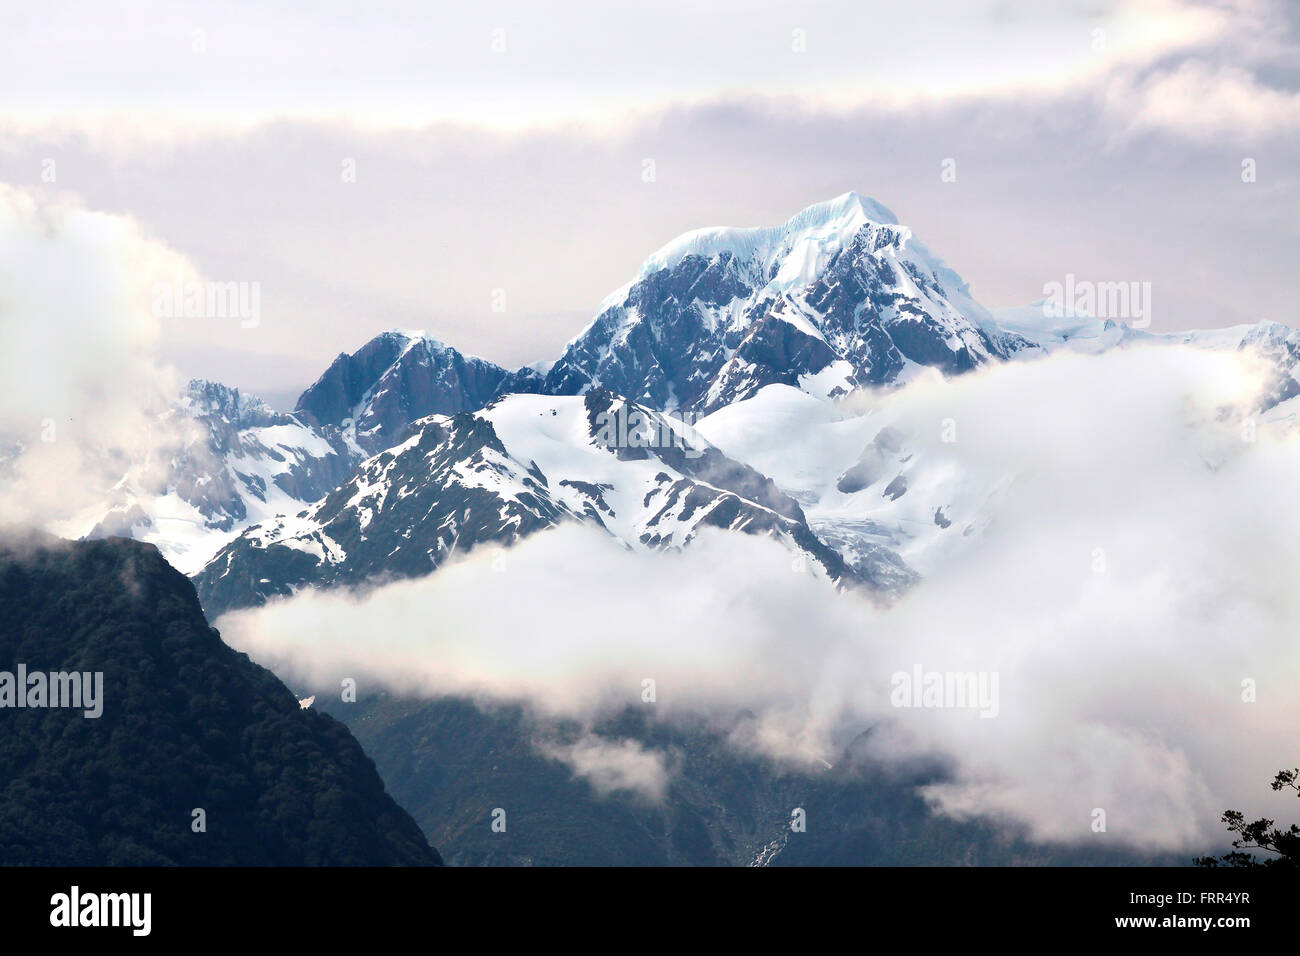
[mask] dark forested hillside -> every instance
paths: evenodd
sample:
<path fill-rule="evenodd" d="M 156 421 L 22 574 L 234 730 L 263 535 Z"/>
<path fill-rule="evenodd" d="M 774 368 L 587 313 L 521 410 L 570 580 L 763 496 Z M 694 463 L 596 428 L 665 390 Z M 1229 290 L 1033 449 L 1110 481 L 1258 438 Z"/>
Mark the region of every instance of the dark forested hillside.
<path fill-rule="evenodd" d="M 73 543 L 44 535 L 0 536 L 0 672 L 103 672 L 101 717 L 86 717 L 84 709 L 0 706 L 0 864 L 71 865 L 370 865 L 442 863 L 409 815 L 388 796 L 372 762 L 343 724 L 300 704 L 276 676 L 225 645 L 204 618 L 191 583 L 167 564 L 153 546 L 119 538 Z"/>

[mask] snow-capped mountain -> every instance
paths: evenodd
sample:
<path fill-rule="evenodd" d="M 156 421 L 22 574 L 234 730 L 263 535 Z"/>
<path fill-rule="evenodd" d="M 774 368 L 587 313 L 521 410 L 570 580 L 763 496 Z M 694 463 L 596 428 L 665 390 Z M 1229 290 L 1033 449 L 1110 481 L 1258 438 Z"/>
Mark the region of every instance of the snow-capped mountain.
<path fill-rule="evenodd" d="M 799 505 L 764 475 L 725 456 L 680 422 L 597 389 L 584 396 L 511 395 L 476 413 L 428 417 L 415 423 L 406 441 L 365 461 L 351 478 L 313 508 L 256 524 L 220 550 L 195 579 L 203 604 L 213 615 L 307 586 L 357 585 L 379 577 L 423 575 L 453 556 L 488 542 L 510 545 L 525 536 L 568 521 L 589 522 L 634 550 L 685 547 L 704 526 L 775 537 L 792 549 L 793 561 L 847 586 L 866 585 L 885 591 L 909 583 L 913 573 L 885 547 L 870 549 L 870 559 L 850 564 L 813 534 Z"/>
<path fill-rule="evenodd" d="M 294 514 L 332 492 L 367 457 L 401 440 L 414 420 L 435 413 L 449 414 L 480 408 L 500 393 L 537 390 L 542 378 L 529 368 L 512 373 L 483 360 L 465 356 L 418 331 L 381 333 L 352 355 L 341 355 L 300 398 L 294 414 L 274 412 L 259 399 L 217 383 L 195 380 L 157 423 L 158 435 L 167 437 L 160 461 L 134 462 L 112 492 L 107 507 L 58 529 L 63 533 L 94 538 L 120 534 L 156 544 L 174 565 L 191 574 L 203 566 L 216 550 L 250 524 L 284 514 Z"/>
<path fill-rule="evenodd" d="M 948 373 L 964 372 L 992 359 L 1005 358 L 1029 343 L 998 328 L 989 313 L 971 297 L 966 283 L 880 204 L 851 192 L 805 209 L 778 228 L 716 228 L 687 233 L 648 258 L 635 279 L 604 301 L 595 320 L 571 342 L 546 377 L 545 390 L 568 395 L 599 386 L 656 408 L 706 413 L 751 396 L 766 384 L 787 384 L 830 398 L 863 386 L 900 382 L 918 366 L 934 366 Z"/>
<path fill-rule="evenodd" d="M 351 472 L 357 457 L 333 445 L 299 417 L 273 411 L 259 399 L 217 383 L 195 380 L 157 422 L 157 433 L 164 437 L 158 460 L 133 463 L 111 492 L 106 509 L 81 520 L 91 526 L 78 532 L 88 538 L 124 535 L 155 544 L 175 566 L 188 573 L 198 569 L 223 542 L 251 522 L 297 510 L 328 493 Z"/>
<path fill-rule="evenodd" d="M 501 394 L 540 391 L 542 377 L 529 367 L 513 372 L 479 358 L 465 355 L 421 332 L 395 331 L 381 333 L 352 355 L 340 354 L 320 378 L 300 396 L 295 413 L 361 456 L 371 455 L 398 442 L 409 423 L 432 414 L 450 415 L 477 410 Z"/>
<path fill-rule="evenodd" d="M 813 534 L 801 506 L 764 473 L 726 455 L 697 430 L 676 419 L 597 388 L 582 397 L 515 396 L 497 402 L 482 412 L 518 458 L 537 465 L 553 484 L 555 497 L 575 511 L 582 510 L 630 547 L 675 548 L 687 546 L 703 526 L 769 536 L 782 540 L 806 565 L 847 586 L 862 584 L 883 592 L 897 591 L 913 580 L 912 571 L 887 548 L 876 548 L 859 563 L 848 562 Z"/>
<path fill-rule="evenodd" d="M 1253 351 L 1270 364 L 1272 371 L 1259 398 L 1259 409 L 1269 409 L 1300 394 L 1300 332 L 1277 322 L 1264 321 L 1215 329 L 1154 333 L 1108 319 L 1102 320 L 1089 315 L 1066 317 L 1053 316 L 1043 301 L 1024 306 L 995 310 L 991 313 L 999 327 L 1028 342 L 1031 346 L 1016 352 L 1017 359 L 1031 359 L 1042 353 L 1064 350 L 1085 354 L 1099 354 L 1110 349 L 1141 345 L 1183 345 L 1201 349 Z"/>
<path fill-rule="evenodd" d="M 304 585 L 326 586 L 361 582 L 376 576 L 415 576 L 431 572 L 455 552 L 489 540 L 508 544 L 522 536 L 578 517 L 552 499 L 544 478 L 509 456 L 489 423 L 467 412 L 453 416 L 431 416 L 416 423 L 409 439 L 363 462 L 348 480 L 311 508 L 252 525 L 218 552 L 194 580 L 208 613 L 259 603 L 270 596 L 287 594 Z"/>
<path fill-rule="evenodd" d="M 964 282 L 877 202 L 849 193 L 804 210 L 777 228 L 707 229 L 685 234 L 650 257 L 632 282 L 612 294 L 545 376 L 531 367 L 514 371 L 462 353 L 421 332 L 388 331 L 335 360 L 286 415 L 218 383 L 194 382 L 159 427 L 188 435 L 180 447 L 130 469 L 101 510 L 59 533 L 94 536 L 125 534 L 156 543 L 179 568 L 194 574 L 216 553 L 248 565 L 229 605 L 313 583 L 354 582 L 388 569 L 415 575 L 435 568 L 465 523 L 465 507 L 483 509 L 460 546 L 505 540 L 568 520 L 591 521 L 632 547 L 680 547 L 701 523 L 780 535 L 834 579 L 898 593 L 951 541 L 979 528 L 980 503 L 997 488 L 998 476 L 967 477 L 951 462 L 928 461 L 884 420 L 842 411 L 833 400 L 863 387 L 901 386 L 928 366 L 950 376 L 1003 360 L 1027 361 L 1061 349 L 1089 353 L 1152 343 L 1255 350 L 1276 369 L 1259 403 L 1267 409 L 1300 394 L 1300 333 L 1272 322 L 1201 332 L 1155 333 L 1092 317 L 1052 317 L 1043 303 L 991 313 L 974 300 Z M 639 416 L 641 424 L 614 440 L 598 435 L 597 414 Z M 686 442 L 629 443 L 639 430 L 681 432 Z M 666 410 L 697 421 L 697 431 L 659 413 Z M 470 489 L 490 472 L 500 487 Z M 384 506 L 367 519 L 370 499 Z"/>

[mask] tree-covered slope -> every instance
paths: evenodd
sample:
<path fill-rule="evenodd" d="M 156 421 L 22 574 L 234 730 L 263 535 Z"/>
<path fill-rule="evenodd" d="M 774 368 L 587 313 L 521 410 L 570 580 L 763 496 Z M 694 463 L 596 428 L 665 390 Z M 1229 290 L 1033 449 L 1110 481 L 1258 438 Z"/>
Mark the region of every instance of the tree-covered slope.
<path fill-rule="evenodd" d="M 225 645 L 204 618 L 190 581 L 168 565 L 153 546 L 119 538 L 73 543 L 44 535 L 0 536 L 0 672 L 103 672 L 102 716 L 86 717 L 83 709 L 0 707 L 0 865 L 435 865 L 442 862 L 408 814 L 388 796 L 372 762 L 342 723 L 301 705 L 276 676 Z"/>

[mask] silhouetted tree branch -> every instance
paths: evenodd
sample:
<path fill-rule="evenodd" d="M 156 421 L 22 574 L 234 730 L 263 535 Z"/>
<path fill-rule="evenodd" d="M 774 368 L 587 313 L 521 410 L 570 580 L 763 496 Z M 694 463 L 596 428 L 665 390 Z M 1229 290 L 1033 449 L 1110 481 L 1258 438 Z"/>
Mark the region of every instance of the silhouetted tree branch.
<path fill-rule="evenodd" d="M 1219 857 L 1200 857 L 1193 861 L 1200 866 L 1254 867 L 1267 866 L 1293 867 L 1300 866 L 1300 826 L 1293 824 L 1286 831 L 1275 827 L 1273 819 L 1261 818 L 1248 823 L 1240 811 L 1226 810 L 1222 818 L 1228 830 L 1239 837 L 1231 842 L 1235 850 Z M 1271 785 L 1275 792 L 1292 788 L 1300 797 L 1300 768 L 1278 772 Z M 1257 860 L 1250 850 L 1269 852 L 1276 855 Z"/>

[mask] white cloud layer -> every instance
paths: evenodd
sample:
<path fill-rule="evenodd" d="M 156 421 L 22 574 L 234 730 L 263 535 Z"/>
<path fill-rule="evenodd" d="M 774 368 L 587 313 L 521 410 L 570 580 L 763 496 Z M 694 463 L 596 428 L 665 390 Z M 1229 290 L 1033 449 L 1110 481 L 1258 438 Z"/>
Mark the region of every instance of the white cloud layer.
<path fill-rule="evenodd" d="M 506 552 L 505 571 L 494 570 L 491 549 L 480 550 L 428 578 L 392 583 L 361 597 L 312 592 L 220 620 L 226 640 L 288 676 L 326 682 L 348 675 L 404 693 L 524 701 L 541 715 L 591 719 L 626 706 L 650 707 L 661 720 L 706 719 L 748 708 L 758 717 L 755 738 L 735 742 L 796 762 L 835 761 L 838 744 L 872 725 L 875 751 L 883 757 L 941 756 L 952 768 L 951 779 L 927 793 L 940 812 L 1022 822 L 1038 840 L 1106 840 L 1166 849 L 1202 850 L 1220 843 L 1217 819 L 1224 807 L 1258 808 L 1273 771 L 1296 760 L 1294 730 L 1300 715 L 1300 651 L 1293 637 L 1300 599 L 1292 578 L 1300 560 L 1300 511 L 1293 507 L 1300 439 L 1267 429 L 1243 442 L 1240 411 L 1256 391 L 1259 370 L 1247 355 L 1163 348 L 1005 364 L 947 382 L 928 377 L 876 402 L 930 454 L 938 449 L 942 419 L 956 417 L 959 441 L 942 449 L 973 471 L 997 470 L 1015 477 L 986 505 L 990 523 L 978 540 L 967 539 L 910 595 L 887 610 L 792 570 L 788 555 L 771 540 L 705 535 L 681 555 L 631 555 L 582 527 L 550 531 Z M 899 709 L 890 704 L 891 676 L 919 667 L 927 671 L 997 672 L 1000 699 L 995 719 L 956 709 Z M 589 741 L 559 756 L 599 787 L 662 793 L 669 767 L 636 745 Z M 655 680 L 656 703 L 641 702 L 644 679 Z M 1257 681 L 1257 702 L 1241 699 L 1245 680 Z M 1098 807 L 1106 812 L 1106 834 L 1090 829 Z"/>
<path fill-rule="evenodd" d="M 513 130 L 578 122 L 621 128 L 630 116 L 737 95 L 796 98 L 811 109 L 849 109 L 871 104 L 899 110 L 983 98 L 1053 97 L 1181 57 L 1227 52 L 1240 57 L 1263 54 L 1288 39 L 1285 8 L 1276 2 L 1205 3 L 1192 0 L 1103 0 L 1093 3 L 998 0 L 933 0 L 910 4 L 723 2 L 704 4 L 667 0 L 648 15 L 588 0 L 542 5 L 523 3 L 432 7 L 403 0 L 378 6 L 329 3 L 306 11 L 267 4 L 213 8 L 200 3 L 140 3 L 127 12 L 112 8 L 64 10 L 54 3 L 15 8 L 0 21 L 0 83 L 26 94 L 0 112 L 0 119 L 21 128 L 63 127 L 113 139 L 172 139 L 218 130 L 242 130 L 283 119 L 351 122 L 367 128 L 415 128 L 442 121 Z"/>

